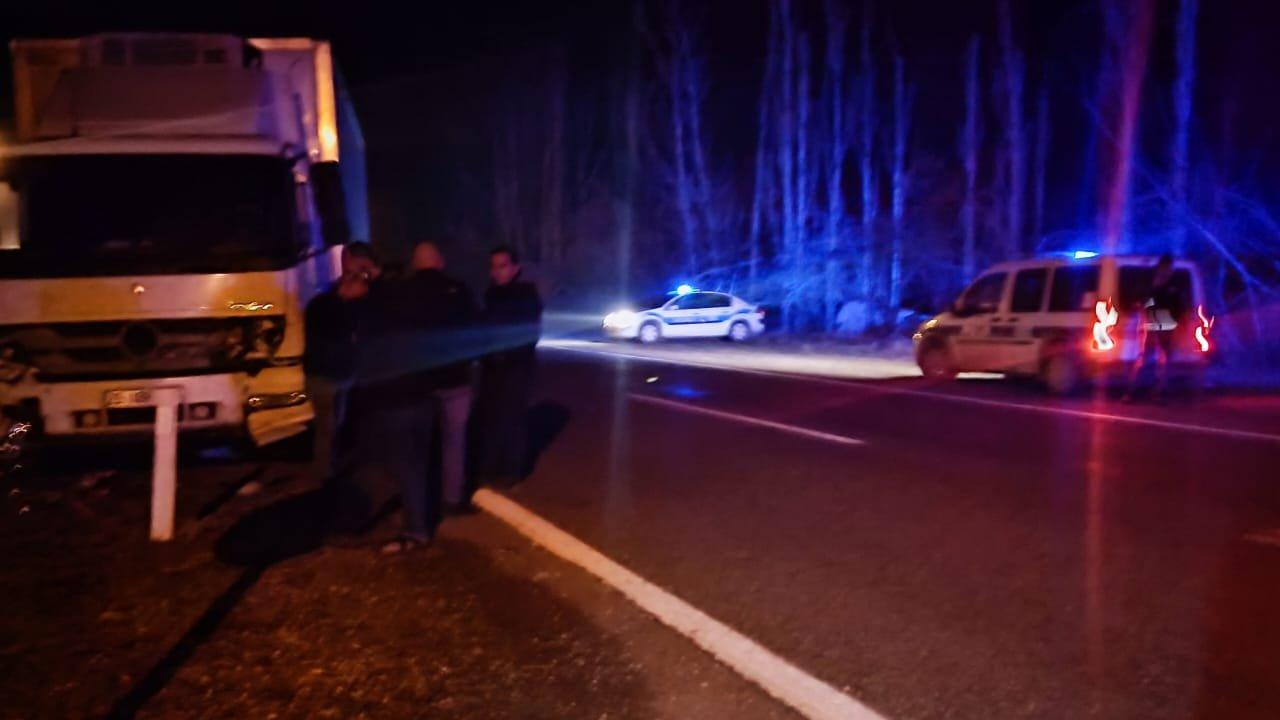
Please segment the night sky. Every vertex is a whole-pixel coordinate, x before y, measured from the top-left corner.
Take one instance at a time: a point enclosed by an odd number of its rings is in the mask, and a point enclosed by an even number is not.
[[[554,45],[567,48],[572,82],[602,88],[630,33],[628,3],[522,2],[425,2],[415,14],[369,3],[225,2],[194,8],[181,3],[137,3],[112,8],[103,3],[9,3],[0,13],[0,31],[9,36],[66,36],[113,30],[180,30],[225,31],[248,35],[308,35],[333,39],[338,61],[356,97],[370,156],[375,232],[396,235],[399,242],[449,233],[451,194],[464,186],[458,172],[484,155],[484,136],[474,131],[489,110],[488,98],[498,78],[530,54]],[[1280,54],[1274,51],[1275,28],[1280,26],[1278,3],[1216,0],[1201,3],[1197,132],[1240,160],[1238,173],[1274,201],[1280,180],[1280,138],[1273,129],[1280,86]],[[1033,89],[1043,76],[1051,79],[1054,137],[1050,166],[1057,181],[1051,188],[1049,218],[1067,225],[1078,210],[1079,178],[1091,169],[1081,150],[1087,146],[1089,117],[1080,98],[1093,88],[1100,25],[1097,0],[1067,1],[1014,2],[1018,34],[1028,54],[1028,83]],[[963,105],[962,54],[969,36],[981,33],[990,64],[995,47],[995,0],[902,1],[877,3],[878,20],[875,41],[882,62],[895,47],[906,53],[909,77],[916,83],[916,113],[935,120],[915,123],[915,143],[937,157],[953,156]],[[752,110],[758,87],[767,11],[766,3],[717,1],[692,4],[703,23],[713,79],[707,112],[712,142],[750,152]],[[1172,25],[1176,2],[1157,2],[1157,29],[1145,101],[1158,111],[1146,114],[1143,141],[1162,142],[1169,114],[1168,82],[1172,69]],[[8,66],[2,72],[3,122],[9,125],[11,90]]]

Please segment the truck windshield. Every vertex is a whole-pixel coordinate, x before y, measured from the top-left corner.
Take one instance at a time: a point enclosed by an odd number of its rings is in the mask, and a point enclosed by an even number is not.
[[[285,268],[294,256],[294,194],[290,167],[284,159],[258,156],[168,155],[27,156],[4,163],[0,193],[12,198],[0,211],[17,214],[16,239],[0,247],[0,277],[50,277],[240,272]],[[4,223],[15,228],[13,216]]]

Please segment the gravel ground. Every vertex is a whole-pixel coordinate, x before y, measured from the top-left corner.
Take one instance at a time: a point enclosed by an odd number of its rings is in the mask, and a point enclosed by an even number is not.
[[[93,465],[127,468],[111,474],[62,469],[31,470],[0,479],[5,495],[0,511],[0,545],[8,560],[0,571],[6,612],[0,615],[0,689],[4,694],[2,718],[142,717],[147,718],[507,718],[792,717],[778,704],[584,574],[549,557],[491,518],[479,515],[449,522],[433,547],[401,557],[382,558],[369,547],[341,548],[322,545],[315,520],[317,498],[287,465],[204,464],[182,470],[178,539],[164,546],[145,542],[147,477],[134,460],[99,457]]]

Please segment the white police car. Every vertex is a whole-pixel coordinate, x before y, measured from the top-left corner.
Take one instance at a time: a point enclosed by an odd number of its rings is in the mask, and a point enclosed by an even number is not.
[[[688,286],[681,286],[672,298],[665,301],[641,303],[641,307],[623,308],[610,313],[603,319],[603,329],[610,338],[636,340],[648,344],[668,339],[697,338],[723,338],[736,342],[743,342],[763,332],[765,311],[757,306],[727,293],[698,291]]]

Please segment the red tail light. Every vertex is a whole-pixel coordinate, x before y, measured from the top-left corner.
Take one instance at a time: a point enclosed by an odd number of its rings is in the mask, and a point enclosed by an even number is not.
[[[1110,333],[1112,329],[1118,324],[1118,312],[1109,301],[1097,301],[1095,308],[1096,321],[1093,326],[1093,334],[1092,349],[1096,352],[1106,352],[1115,348],[1116,344]]]
[[[1211,349],[1211,345],[1208,339],[1215,318],[1206,316],[1204,312],[1203,305],[1197,306],[1197,313],[1201,324],[1195,330],[1195,336],[1200,352],[1207,352]]]

